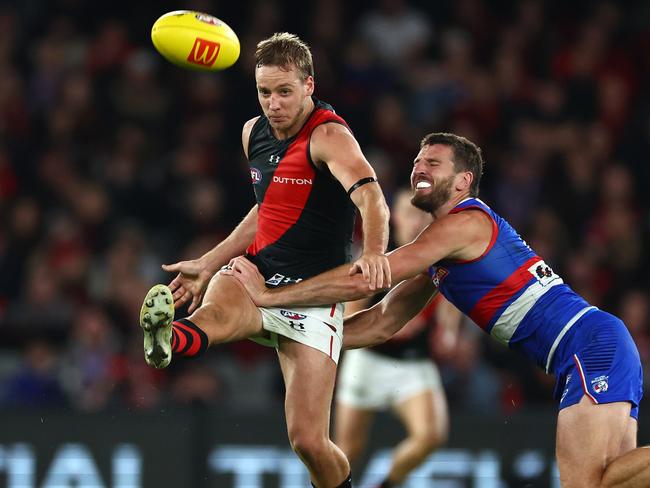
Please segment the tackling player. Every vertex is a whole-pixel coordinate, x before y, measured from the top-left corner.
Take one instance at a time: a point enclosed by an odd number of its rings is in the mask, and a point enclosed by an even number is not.
[[[389,257],[393,280],[400,283],[380,303],[347,319],[345,347],[361,347],[383,342],[406,323],[440,290],[445,297],[495,339],[522,353],[546,371],[556,376],[556,397],[559,403],[556,451],[561,483],[564,488],[624,487],[650,487],[650,449],[637,448],[637,420],[642,391],[642,369],[638,351],[624,323],[618,318],[591,305],[578,295],[527,245],[510,225],[477,197],[483,162],[481,150],[467,139],[452,134],[434,133],[426,136],[414,161],[411,179],[414,205],[431,213],[435,219],[414,241],[392,252]],[[258,305],[271,306],[278,300],[294,304],[356,299],[373,293],[359,277],[347,276],[344,269],[336,269],[300,284],[275,291],[261,286],[255,267],[244,258],[236,258],[231,273],[240,278]]]
[[[390,468],[380,488],[399,486],[413,470],[423,462],[431,452],[446,441],[449,428],[447,401],[438,369],[431,357],[431,345],[442,355],[449,354],[455,347],[461,316],[460,312],[439,295],[387,342],[367,349],[345,351],[337,380],[335,420],[335,440],[353,466],[363,453],[375,411],[391,408],[405,428],[407,435],[395,448]],[[431,221],[431,215],[410,205],[411,190],[403,189],[396,193],[391,209],[391,220],[395,243],[399,246],[412,241]],[[372,301],[365,299],[346,304],[346,314],[351,314],[377,302],[378,294]]]

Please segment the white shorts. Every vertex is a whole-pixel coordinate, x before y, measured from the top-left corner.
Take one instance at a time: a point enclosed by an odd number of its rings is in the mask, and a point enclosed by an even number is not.
[[[419,359],[413,360],[393,358],[363,349],[347,350],[340,370],[337,382],[336,397],[337,401],[350,406],[365,409],[384,409],[395,406],[424,391],[430,390],[434,392],[441,388],[441,380],[437,367],[431,359]]]
[[[343,320],[344,304],[336,304],[331,306],[300,308],[259,308],[262,315],[263,328],[269,334],[259,337],[254,337],[250,339],[265,346],[278,348],[278,335],[285,337],[318,350],[329,356],[334,362],[338,363],[343,341]]]

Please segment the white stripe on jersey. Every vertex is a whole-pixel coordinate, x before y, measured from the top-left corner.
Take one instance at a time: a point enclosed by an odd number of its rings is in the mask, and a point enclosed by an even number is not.
[[[551,362],[556,349],[558,346],[561,340],[568,331],[583,315],[589,311],[598,308],[594,306],[590,306],[584,308],[571,318],[560,332],[554,341],[549,351],[547,358],[546,365],[545,369],[546,373],[549,373]]]
[[[564,283],[562,279],[548,268],[543,261],[537,261],[527,270],[538,280],[527,288],[524,293],[509,305],[500,316],[489,333],[497,340],[502,343],[507,345],[525,316],[533,307],[539,299],[553,287]],[[545,276],[541,278],[537,275],[536,271],[539,266],[550,271],[550,276]]]

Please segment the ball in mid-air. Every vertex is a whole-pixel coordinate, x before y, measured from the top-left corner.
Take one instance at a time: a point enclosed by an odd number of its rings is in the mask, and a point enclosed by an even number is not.
[[[233,65],[238,59],[240,52],[240,44],[237,35],[226,23],[215,17],[201,12],[180,10],[167,13],[157,19],[152,28],[151,34],[152,42],[161,55],[171,62],[181,67],[204,71],[217,71],[225,69]]]

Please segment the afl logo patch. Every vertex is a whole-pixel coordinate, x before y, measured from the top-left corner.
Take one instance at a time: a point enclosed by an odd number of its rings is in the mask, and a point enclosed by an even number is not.
[[[306,318],[306,315],[301,314],[286,310],[280,310],[281,315],[291,320],[302,320]]]
[[[256,168],[251,168],[250,171],[252,184],[256,185],[260,183],[262,179],[262,174],[260,170]]]

